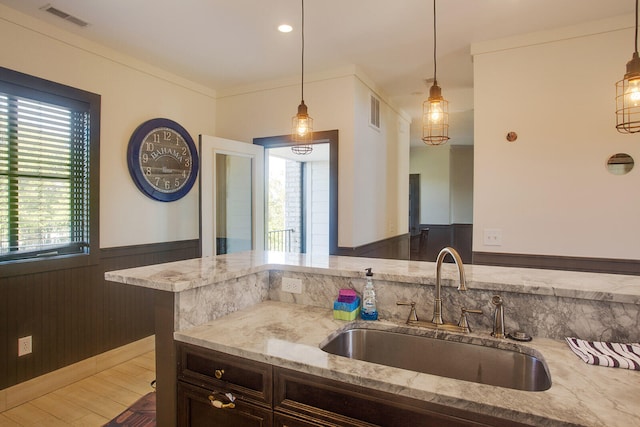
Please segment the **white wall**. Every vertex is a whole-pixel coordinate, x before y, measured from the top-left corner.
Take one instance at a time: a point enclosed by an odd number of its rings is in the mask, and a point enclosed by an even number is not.
[[[412,147],[410,151],[410,174],[420,174],[420,223],[445,225],[454,224],[471,224],[473,220],[473,164],[474,150],[473,146],[463,146],[447,144],[438,146],[430,146]]]
[[[473,146],[456,146],[451,146],[450,155],[450,162],[451,168],[450,172],[451,210],[450,215],[452,224],[471,224],[473,221],[473,183],[474,161],[474,150]]]
[[[408,130],[408,122],[383,101],[381,105],[383,124],[380,132],[368,127],[370,83],[352,67],[321,75],[305,76],[305,102],[314,121],[314,131],[339,129],[339,146],[338,245],[350,247],[361,245],[404,233],[408,228],[408,154],[409,136],[407,131],[403,134],[398,130],[403,123]],[[238,88],[226,93],[220,93],[217,106],[217,136],[251,143],[253,138],[289,134],[291,118],[296,113],[300,98],[299,79],[286,82],[269,82],[252,87]],[[403,188],[400,181],[404,179],[406,183]]]
[[[4,67],[102,95],[100,171],[100,229],[101,247],[110,247],[198,238],[198,203],[197,184],[182,200],[167,203],[151,200],[141,193],[134,184],[128,172],[126,154],[129,138],[138,125],[151,118],[166,117],[181,123],[196,141],[198,134],[213,134],[215,129],[215,93],[207,89],[53,27],[0,5],[0,58]]]
[[[100,199],[101,247],[112,247],[198,238],[198,194],[197,183],[187,196],[176,202],[164,203],[149,199],[136,188],[128,173],[126,151],[129,138],[138,125],[151,118],[166,117],[181,123],[196,141],[200,133],[249,142],[255,137],[288,134],[291,120],[300,101],[299,78],[284,82],[276,82],[217,95],[211,90],[31,18],[0,5],[0,38],[11,43],[0,43],[2,66],[102,95]],[[368,127],[369,93],[376,90],[374,85],[354,67],[306,78],[305,99],[316,130],[340,130],[338,245],[356,246],[405,233],[408,227],[408,169],[409,123],[405,116],[390,106],[380,94],[382,124],[380,132]]]
[[[634,259],[640,259],[640,189],[640,165],[624,176],[609,175],[605,167],[608,156],[624,151],[640,162],[640,134],[624,135],[615,131],[615,82],[621,79],[633,51],[633,16],[555,31],[474,45],[475,125],[474,251],[479,251]],[[484,246],[483,231],[488,228],[502,230],[502,246]],[[504,135],[514,130],[519,136],[515,143],[507,142]]]
[[[291,130],[291,118],[296,114],[300,99],[300,80],[296,79],[280,84],[276,82],[219,94],[216,119],[218,136],[245,142],[252,143],[253,138],[289,134]],[[339,130],[339,183],[340,187],[338,205],[339,245],[348,245],[348,241],[343,237],[351,227],[351,216],[353,188],[353,171],[349,166],[353,161],[353,128],[354,116],[352,99],[354,90],[354,76],[347,70],[342,76],[324,77],[305,77],[305,100],[309,114],[314,120],[314,130]]]
[[[384,99],[380,99],[380,125],[379,130],[370,125],[370,106],[372,94],[380,98],[371,88],[373,84],[362,79],[356,79],[354,99],[355,109],[354,136],[354,162],[351,166],[354,172],[353,221],[351,240],[356,246],[380,240],[408,232],[408,168],[409,136],[408,132],[409,122],[396,112]]]
[[[420,224],[451,224],[450,193],[450,145],[428,147],[412,147],[410,153],[410,174],[420,174]]]
[[[306,211],[307,213],[307,228],[306,253],[329,255],[329,178],[329,161],[315,161],[306,163],[306,172],[310,178],[305,180],[307,185]]]

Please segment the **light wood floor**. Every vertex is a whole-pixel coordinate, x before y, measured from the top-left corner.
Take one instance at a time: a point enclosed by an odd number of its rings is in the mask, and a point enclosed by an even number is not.
[[[18,426],[31,427],[49,427],[68,426],[99,427],[108,422],[144,395],[153,390],[150,384],[155,378],[155,352],[151,351],[124,363],[24,404],[0,413],[0,427]]]

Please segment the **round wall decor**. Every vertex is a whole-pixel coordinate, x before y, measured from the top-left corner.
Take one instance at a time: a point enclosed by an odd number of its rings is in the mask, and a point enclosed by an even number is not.
[[[142,123],[133,133],[128,143],[127,160],[130,174],[137,187],[146,195],[155,200],[166,202],[175,201],[185,196],[193,186],[197,176],[199,164],[198,154],[194,143],[188,132],[177,122],[163,118],[155,118]]]

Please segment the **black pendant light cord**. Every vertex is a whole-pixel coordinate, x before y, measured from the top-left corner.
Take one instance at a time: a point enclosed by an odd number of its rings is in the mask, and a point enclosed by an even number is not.
[[[635,11],[635,41],[635,48],[634,52],[638,53],[638,0],[636,0]]]
[[[433,27],[434,31],[434,47],[433,51],[434,57],[434,82],[437,82],[437,76],[436,78],[437,72],[436,47],[437,46],[436,39],[436,33],[437,35],[436,28],[436,0],[434,0],[433,3],[433,19],[434,23]],[[637,3],[638,0],[636,0]]]
[[[304,47],[305,43],[304,38],[304,0],[302,0],[302,23],[301,27],[302,39],[302,47],[301,74],[301,99],[303,103],[304,101]]]

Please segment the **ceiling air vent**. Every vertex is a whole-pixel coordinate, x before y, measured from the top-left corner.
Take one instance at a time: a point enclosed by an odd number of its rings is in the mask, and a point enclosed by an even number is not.
[[[58,17],[74,24],[81,27],[85,27],[89,25],[86,21],[69,14],[48,4],[40,8],[42,10]]]

